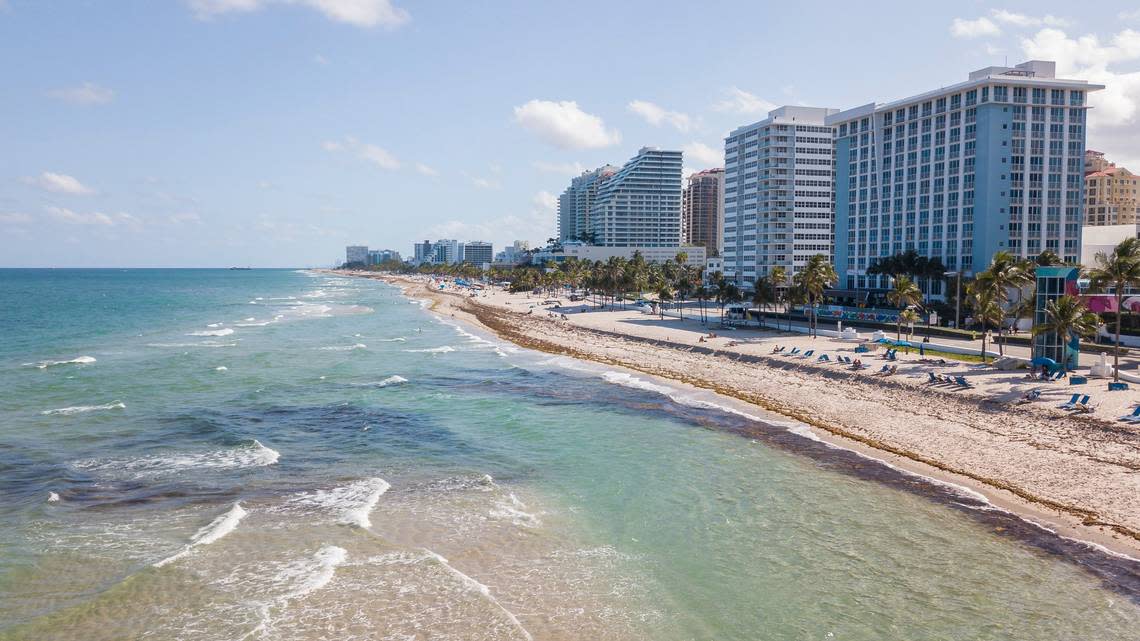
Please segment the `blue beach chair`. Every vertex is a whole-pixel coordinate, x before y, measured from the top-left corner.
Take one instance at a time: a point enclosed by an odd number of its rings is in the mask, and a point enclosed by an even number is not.
[[[1124,416],[1119,417],[1119,420],[1130,422],[1140,422],[1140,406],[1137,406],[1132,413]]]
[[[1069,401],[1058,406],[1059,408],[1064,409],[1071,409],[1077,402],[1081,395],[1078,393],[1072,395]]]

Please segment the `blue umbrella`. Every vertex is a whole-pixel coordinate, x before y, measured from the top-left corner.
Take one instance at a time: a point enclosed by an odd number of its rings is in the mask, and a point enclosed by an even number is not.
[[[1046,357],[1037,357],[1031,360],[1031,365],[1036,366],[1047,365],[1051,369],[1056,368],[1059,364],[1054,360],[1050,358]]]

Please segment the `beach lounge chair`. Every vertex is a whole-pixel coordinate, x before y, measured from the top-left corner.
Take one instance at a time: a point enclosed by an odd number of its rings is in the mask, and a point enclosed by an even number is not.
[[[966,381],[964,377],[960,376],[954,377],[954,381],[959,386],[967,388],[972,387],[970,383]]]
[[[1058,371],[1053,374],[1046,379],[1050,382],[1055,382],[1061,379],[1063,375],[1062,371]]]
[[[814,350],[808,350],[802,354],[801,358],[809,358],[814,355]]]
[[[830,360],[827,354],[822,354],[818,357],[817,361],[822,362],[829,362]]]
[[[929,378],[928,382],[929,384],[933,384],[941,382],[939,378],[935,376],[936,375],[932,372],[928,372],[928,376]]]
[[[794,355],[798,353],[800,351],[798,347],[794,347],[790,352],[787,353],[790,355]]]
[[[887,360],[892,361],[897,360],[897,349],[895,350],[891,350],[887,352]]]
[[[1059,408],[1064,409],[1071,409],[1077,402],[1081,395],[1078,393],[1072,395],[1069,401],[1058,406]]]
[[[876,374],[876,375],[880,374],[884,374],[888,372],[890,367],[889,365],[885,364],[881,367],[881,368]]]
[[[1095,407],[1090,402],[1090,397],[1086,394],[1078,403],[1073,406],[1073,410],[1083,413],[1090,413],[1094,411]]]
[[[890,369],[886,372],[886,376],[891,376],[897,373],[898,369],[898,365],[892,365]]]
[[[1090,399],[1090,395],[1082,395],[1079,400],[1073,403],[1065,405],[1069,406],[1063,408],[1069,410],[1083,409],[1088,412],[1088,406]]]
[[[1119,417],[1119,420],[1131,422],[1136,422],[1140,421],[1140,405],[1138,405],[1131,414]]]
[[[844,364],[853,364],[852,358],[844,356],[840,356],[840,358]]]
[[[1026,393],[1022,398],[1018,399],[1017,403],[1022,404],[1029,403],[1037,400],[1040,398],[1041,392],[1039,389],[1035,389]]]

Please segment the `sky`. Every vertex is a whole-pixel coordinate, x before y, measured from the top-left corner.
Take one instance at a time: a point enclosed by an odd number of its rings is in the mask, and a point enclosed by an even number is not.
[[[812,3],[809,15],[799,3],[504,0],[482,2],[377,0],[0,0],[0,267],[63,267],[326,266],[344,258],[344,245],[359,244],[411,253],[413,241],[446,238],[492,241],[497,249],[517,239],[539,244],[555,234],[555,198],[581,170],[626,162],[644,145],[683,150],[686,172],[722,165],[724,135],[784,104],[845,108],[896,99],[965,80],[970,70],[1031,59],[1057,60],[1058,75],[1107,85],[1090,97],[1088,146],[1140,174],[1140,6],[1123,2]]]

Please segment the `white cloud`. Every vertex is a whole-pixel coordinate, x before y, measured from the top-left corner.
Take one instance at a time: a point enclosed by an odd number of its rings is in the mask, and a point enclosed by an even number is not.
[[[72,195],[87,195],[94,194],[95,191],[84,185],[79,180],[69,175],[44,171],[40,176],[36,177],[25,178],[24,182],[35,185],[47,191]]]
[[[533,166],[537,169],[545,173],[550,173],[574,176],[578,176],[586,170],[585,166],[578,162],[557,163],[545,161],[534,161]]]
[[[335,153],[342,152],[348,152],[363,160],[371,163],[384,170],[399,170],[403,164],[390,152],[376,145],[362,142],[352,137],[347,137],[342,141],[326,141],[322,143],[322,148],[327,151]]]
[[[690,162],[694,161],[708,167],[720,167],[724,165],[723,152],[702,143],[693,141],[682,146],[682,151],[686,161]]]
[[[970,20],[959,18],[955,18],[950,27],[950,32],[954,37],[961,38],[974,38],[1001,35],[1001,28],[988,18],[984,17],[980,17],[974,20]]]
[[[76,87],[63,88],[51,91],[49,95],[54,98],[75,104],[84,105],[106,104],[112,101],[114,97],[114,91],[90,82],[86,82]]]
[[[680,112],[670,111],[652,102],[640,100],[634,100],[627,105],[628,110],[642,118],[651,125],[658,127],[667,123],[683,133],[689,131],[693,125],[693,119],[687,114]]]
[[[1053,60],[1057,62],[1058,77],[1077,78],[1104,85],[1105,89],[1090,94],[1088,147],[1106,152],[1110,159],[1132,168],[1140,167],[1140,71],[1118,71],[1121,65],[1133,65],[1140,60],[1140,32],[1126,28],[1104,40],[1093,34],[1071,37],[1060,29],[1046,28],[1029,37],[1022,38],[1020,44],[1027,58]]]
[[[1140,9],[1132,11],[1123,11],[1118,14],[1118,18],[1123,21],[1136,22],[1140,22]]]
[[[83,213],[78,213],[70,209],[54,206],[47,206],[46,210],[50,216],[61,222],[70,224],[108,226],[114,226],[116,222],[115,218],[107,214],[101,212]]]
[[[182,212],[168,216],[167,221],[173,225],[194,224],[201,224],[201,216],[195,212]]]
[[[555,212],[557,208],[557,197],[553,194],[544,190],[540,190],[532,199],[532,203],[537,207],[549,213]]]
[[[501,189],[501,185],[498,181],[491,179],[480,177],[471,177],[472,184],[479,188],[495,190]]]
[[[27,214],[16,212],[0,212],[0,224],[21,224],[31,222],[32,218]]]
[[[416,171],[422,175],[434,177],[439,175],[439,171],[430,166],[423,163],[417,162],[415,166]]]
[[[726,95],[725,99],[713,105],[713,109],[717,111],[744,114],[765,114],[777,108],[776,104],[734,86],[726,90]]]
[[[618,131],[606,128],[603,120],[599,117],[582,111],[574,101],[545,101],[536,99],[514,108],[515,119],[521,125],[544,141],[555,146],[566,149],[593,149],[606,147],[621,142],[621,136]]]
[[[996,21],[1007,24],[1019,27],[1035,27],[1044,25],[1051,26],[1068,26],[1068,21],[1048,14],[1041,17],[1031,16],[1017,13],[1002,9],[991,10],[991,15]]]
[[[187,4],[198,18],[205,20],[215,16],[230,13],[247,13],[256,11],[271,5],[296,5],[305,6],[320,12],[328,19],[367,28],[379,26],[387,28],[395,28],[407,23],[411,18],[407,11],[392,4],[391,0],[187,0]]]

